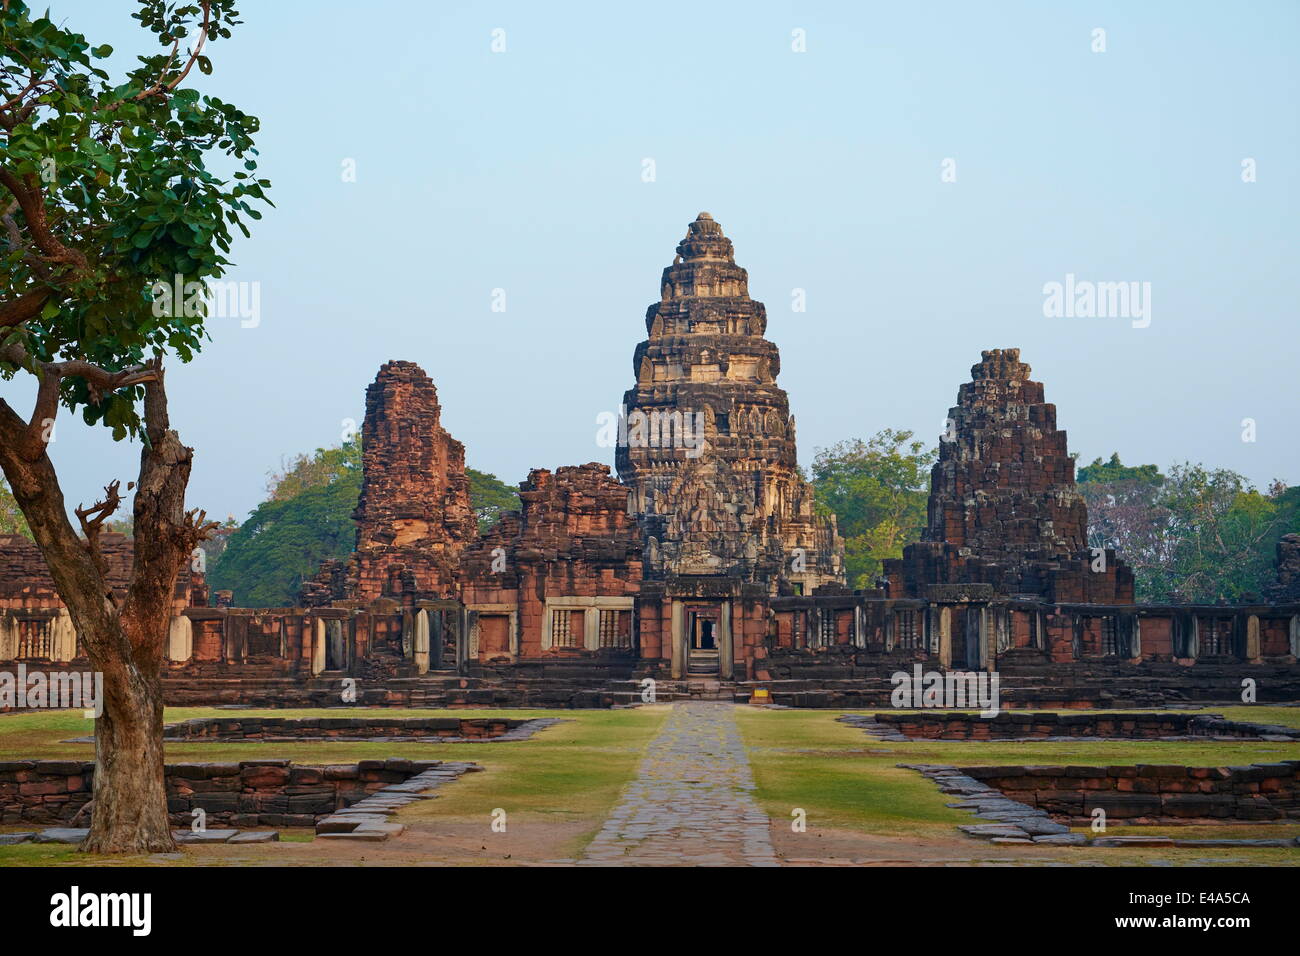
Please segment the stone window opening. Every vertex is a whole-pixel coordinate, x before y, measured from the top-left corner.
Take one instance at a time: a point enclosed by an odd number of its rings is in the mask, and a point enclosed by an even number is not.
[[[1233,619],[1229,617],[1207,617],[1201,619],[1198,635],[1198,656],[1221,656],[1233,654]]]
[[[551,643],[553,647],[575,647],[575,637],[571,624],[572,611],[568,609],[557,609],[552,611],[551,632]]]
[[[631,647],[630,612],[619,610],[601,610],[599,620],[599,648],[612,648],[627,649]]]
[[[1114,616],[1101,617],[1101,651],[1103,656],[1118,656],[1120,650],[1117,620]]]
[[[14,659],[46,659],[53,660],[53,641],[48,624],[44,621],[20,621],[19,626],[19,635],[17,651]]]
[[[913,610],[896,610],[894,615],[895,648],[914,652],[918,646],[917,612]]]
[[[834,609],[826,608],[821,610],[820,625],[820,641],[819,646],[824,647],[832,646],[835,642],[836,636],[836,617]]]

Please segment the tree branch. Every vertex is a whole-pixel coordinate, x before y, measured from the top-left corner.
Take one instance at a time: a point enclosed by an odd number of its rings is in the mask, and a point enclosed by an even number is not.
[[[75,512],[85,537],[85,546],[101,575],[106,581],[108,574],[107,562],[100,548],[100,536],[104,521],[114,513],[120,505],[122,499],[119,493],[120,481],[114,480],[105,487],[105,498],[88,508],[77,507]]]
[[[13,299],[0,301],[0,328],[15,328],[39,316],[45,305],[53,297],[53,291],[48,288],[37,288],[28,291]]]
[[[50,230],[44,206],[43,191],[30,175],[25,183],[8,170],[0,167],[0,182],[11,194],[22,212],[27,226],[37,247],[51,264],[67,264],[79,269],[85,269],[88,264],[85,256],[78,250],[70,248],[57,239]]]
[[[110,371],[85,360],[70,360],[59,362],[35,363],[35,373],[39,380],[37,397],[28,423],[24,446],[29,455],[37,455],[43,450],[47,426],[57,418],[61,383],[63,379],[76,377],[86,381],[92,404],[100,404],[105,395],[122,388],[161,381],[162,373],[161,357],[117,371]],[[33,366],[31,355],[17,342],[0,347],[0,359],[20,367],[28,368]]]
[[[196,62],[207,39],[210,22],[210,0],[200,0],[203,12],[203,19],[199,32],[199,39],[182,71],[170,81],[165,80],[166,73],[174,61],[179,50],[180,38],[176,40],[157,81],[151,86],[130,98],[131,101],[143,100],[156,95],[163,95],[174,90],[186,77]],[[107,107],[107,111],[114,111],[127,100],[120,100]]]

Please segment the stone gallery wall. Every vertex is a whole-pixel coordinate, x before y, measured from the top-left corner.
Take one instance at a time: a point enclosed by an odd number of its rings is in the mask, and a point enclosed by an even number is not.
[[[317,821],[383,787],[402,782],[420,772],[438,766],[442,761],[364,760],[354,764],[302,766],[275,759],[220,763],[178,763],[165,766],[170,821],[178,827],[188,827],[194,820],[193,810],[203,809],[207,826],[274,827],[314,826]],[[93,790],[94,763],[71,760],[16,760],[0,762],[0,822],[7,824],[69,824],[91,799]]]
[[[965,774],[1005,793],[1008,797],[1072,822],[1090,821],[1096,808],[1104,811],[1108,819],[1137,823],[1160,823],[1164,822],[1300,820],[1300,759],[1276,763],[1231,767],[1190,767],[1178,765],[1150,765],[1098,767],[1078,766],[1013,766],[960,768]]]

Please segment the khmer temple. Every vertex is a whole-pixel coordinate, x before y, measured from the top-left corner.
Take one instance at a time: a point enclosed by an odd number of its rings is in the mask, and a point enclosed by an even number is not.
[[[747,274],[719,223],[703,212],[688,226],[645,317],[646,338],[633,351],[634,382],[620,404],[613,461],[533,469],[520,487],[520,507],[480,535],[470,502],[464,447],[443,429],[436,386],[416,363],[389,361],[367,390],[356,548],[349,560],[328,562],[303,586],[297,608],[209,607],[201,576],[178,583],[168,679],[168,702],[301,706],[333,703],[341,677],[357,680],[360,704],[605,706],[637,699],[652,678],[660,699],[689,695],[744,699],[763,688],[778,702],[801,706],[876,706],[888,700],[891,674],[901,668],[997,670],[1007,706],[1155,706],[1180,700],[1222,700],[1238,694],[1243,676],[1257,679],[1262,701],[1300,697],[1300,562],[1295,538],[1279,546],[1279,583],[1267,604],[1224,606],[1136,604],[1132,573],[1120,555],[1087,547],[1087,507],[1077,489],[1065,431],[1017,349],[985,350],[950,410],[933,473],[926,528],[870,589],[847,588],[836,519],[819,513],[797,463],[796,432],[763,304],[750,298]],[[63,630],[55,641],[39,638],[61,606],[31,546],[0,538],[0,660],[74,661],[80,651]]]

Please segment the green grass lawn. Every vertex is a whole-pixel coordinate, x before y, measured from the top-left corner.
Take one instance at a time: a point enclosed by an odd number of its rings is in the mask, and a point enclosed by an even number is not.
[[[880,741],[836,719],[844,710],[789,710],[737,707],[735,716],[751,756],[761,806],[781,828],[796,806],[807,811],[809,827],[906,839],[956,843],[977,857],[988,845],[962,836],[954,827],[974,821],[970,814],[944,806],[954,800],[917,773],[896,767],[898,763],[1099,765],[1157,763],[1222,766],[1300,758],[1300,744],[1263,742],[1047,742]],[[513,822],[566,824],[573,835],[555,855],[569,858],[580,854],[634,776],[645,748],[668,714],[668,705],[609,711],[481,710],[391,710],[386,716],[557,717],[565,720],[525,741],[500,743],[375,742],[171,743],[165,752],[171,762],[213,762],[276,757],[302,764],[343,763],[368,758],[402,757],[475,762],[487,772],[466,775],[440,792],[440,799],[416,803],[402,811],[404,820],[482,821],[497,807],[505,809]],[[94,745],[61,741],[90,734],[92,724],[75,711],[0,715],[0,758],[91,758]],[[1274,865],[1300,863],[1300,852],[1288,850],[1117,850],[1033,847],[1025,849],[1024,858],[1119,863],[1233,861]],[[1300,824],[1261,826],[1110,828],[1110,835],[1136,833],[1220,838],[1300,835]],[[0,865],[59,865],[92,862],[66,846],[21,845],[0,848]],[[1231,718],[1300,726],[1300,708],[1264,707],[1214,708]],[[340,716],[339,709],[297,710],[238,710],[239,716]],[[167,721],[206,716],[231,716],[231,711],[206,708],[169,708]],[[94,864],[139,864],[140,859],[94,860]],[[179,866],[203,860],[187,851]]]
[[[888,836],[948,839],[958,824],[983,822],[966,811],[946,807],[958,799],[944,793],[917,772],[899,768],[897,763],[969,766],[1007,764],[1094,765],[1173,764],[1224,766],[1300,758],[1300,744],[1263,742],[1163,742],[1159,741],[1053,742],[882,741],[834,718],[847,711],[737,709],[737,719],[749,750],[761,805],[775,821],[789,820],[792,807],[806,810],[809,826],[862,831]],[[1300,850],[1153,850],[1134,855],[1131,851],[1062,848],[1059,855],[1112,862],[1141,862],[1154,856],[1172,859],[1246,856],[1253,862],[1300,864]],[[1210,831],[1213,838],[1268,838],[1300,835],[1300,824],[1190,828],[1110,827],[1108,835],[1156,834],[1198,836]],[[1224,715],[1296,726],[1300,708],[1223,708]]]
[[[385,717],[455,716],[460,718],[506,716],[516,719],[557,716],[566,722],[550,726],[526,741],[494,743],[382,742],[333,742],[319,741],[167,743],[165,751],[168,762],[220,762],[267,758],[290,759],[299,764],[351,763],[361,759],[396,757],[474,762],[486,772],[466,775],[441,791],[438,801],[424,801],[403,810],[404,819],[435,815],[447,819],[482,819],[499,807],[506,810],[512,821],[574,821],[584,824],[583,836],[566,849],[577,854],[610,813],[621,791],[635,773],[645,747],[668,714],[667,706],[622,710],[551,711],[539,710],[385,710]],[[0,759],[61,758],[92,759],[93,744],[60,742],[91,733],[91,722],[72,711],[0,715]],[[70,847],[24,844],[0,848],[0,863],[24,865],[78,861],[78,855]],[[340,717],[339,709],[299,710],[238,710],[239,716]],[[167,722],[197,717],[232,716],[232,711],[206,708],[168,708]],[[6,831],[31,830],[33,824],[2,827]]]

